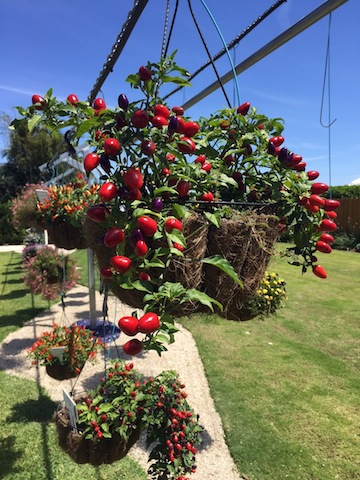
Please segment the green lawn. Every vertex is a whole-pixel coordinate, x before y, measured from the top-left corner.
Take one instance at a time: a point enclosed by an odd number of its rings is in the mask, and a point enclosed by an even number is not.
[[[359,254],[335,251],[329,256],[323,256],[328,275],[326,280],[319,279],[310,272],[302,276],[296,268],[288,265],[284,259],[277,259],[269,269],[282,275],[286,280],[289,299],[286,305],[276,316],[239,323],[224,320],[214,316],[199,316],[183,320],[183,324],[191,331],[195,338],[204,363],[212,394],[223,421],[230,450],[241,472],[253,480],[306,479],[323,480],[359,478],[360,466],[360,400],[359,369],[360,365],[359,292],[360,281]]]
[[[89,478],[99,480],[145,480],[147,476],[137,463],[128,458],[122,460],[114,464],[95,468],[89,465],[79,465],[72,461],[57,445],[57,436],[55,426],[51,419],[57,406],[36,383],[8,375],[0,371],[0,402],[2,406],[0,414],[0,478],[4,480],[84,480]],[[43,301],[39,296],[32,297],[21,280],[21,255],[9,252],[0,254],[1,299],[0,304],[0,342],[11,332],[22,326],[25,321],[29,320],[49,305],[47,301]]]
[[[332,255],[322,255],[323,264],[328,272],[328,278],[322,281],[310,272],[302,276],[297,268],[289,266],[284,258],[277,258],[268,270],[277,272],[286,279],[289,299],[284,307],[274,316],[262,320],[258,318],[240,323],[224,320],[214,315],[199,315],[180,320],[194,335],[204,363],[212,394],[223,421],[228,444],[240,472],[251,480],[344,480],[357,479],[360,468],[359,452],[360,396],[359,367],[360,333],[358,316],[360,311],[359,288],[360,283],[359,254],[348,252],[333,251]],[[53,425],[49,420],[55,405],[32,383],[10,377],[0,371],[0,399],[4,407],[0,415],[1,433],[0,465],[5,479],[46,479],[125,478],[133,480],[146,478],[134,463],[127,459],[118,462],[108,470],[75,465],[58,449]],[[0,333],[0,340],[12,330],[21,326],[28,312],[31,316],[46,303],[27,295],[19,277],[21,273],[19,255],[0,254],[0,269],[8,274],[3,276]],[[79,251],[74,254],[84,275],[82,281],[86,281],[86,251]]]

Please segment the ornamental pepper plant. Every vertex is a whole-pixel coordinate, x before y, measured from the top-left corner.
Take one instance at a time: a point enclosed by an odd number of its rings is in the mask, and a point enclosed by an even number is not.
[[[326,278],[326,271],[318,262],[317,253],[331,253],[330,236],[323,236],[337,228],[332,216],[339,203],[322,198],[328,189],[326,184],[315,181],[320,173],[306,170],[306,163],[299,154],[286,145],[283,121],[266,117],[247,102],[237,107],[217,111],[208,118],[190,119],[181,106],[168,104],[159,95],[166,83],[189,86],[187,71],[177,66],[173,54],[155,63],[149,63],[127,78],[134,92],[134,98],[129,99],[124,93],[117,92],[117,108],[108,108],[104,99],[98,98],[91,105],[70,95],[65,102],[58,101],[50,89],[40,100],[36,95],[30,108],[17,108],[22,118],[14,120],[13,127],[25,121],[30,129],[37,125],[49,129],[66,130],[74,146],[85,136],[92,150],[84,159],[84,169],[88,174],[96,168],[102,168],[101,185],[98,191],[99,202],[88,209],[87,217],[105,230],[99,241],[114,252],[108,264],[101,268],[101,274],[110,284],[142,292],[144,313],[160,318],[154,329],[143,332],[139,329],[140,318],[131,321],[130,336],[144,333],[145,337],[130,339],[125,353],[136,354],[143,349],[155,348],[159,353],[166,349],[164,343],[173,341],[175,329],[173,317],[177,306],[189,301],[198,302],[210,308],[221,307],[219,299],[210,297],[202,290],[184,288],[181,282],[167,281],[166,274],[173,258],[196,262],[200,260],[186,258],[188,240],[183,233],[185,220],[198,211],[212,225],[220,228],[224,218],[231,218],[237,210],[252,211],[257,208],[264,208],[276,217],[278,233],[286,230],[294,245],[287,251],[290,263],[300,266],[304,273],[309,267],[318,277]],[[238,285],[243,284],[228,261],[220,254],[201,260],[224,270]]]
[[[82,224],[86,215],[87,208],[98,201],[98,192],[99,185],[94,184],[89,187],[82,173],[78,172],[74,181],[67,184],[57,186],[53,185],[46,188],[47,196],[41,201],[37,201],[37,209],[35,215],[46,223],[52,222],[57,219],[68,223],[79,228]]]
[[[33,364],[39,364],[43,366],[62,365],[67,365],[74,373],[79,373],[88,359],[91,362],[95,361],[98,352],[102,345],[98,338],[95,337],[92,331],[82,326],[70,325],[72,326],[62,326],[54,323],[52,330],[44,332],[28,350],[29,357],[33,360]],[[61,359],[53,354],[52,349],[56,347],[64,347],[62,354]]]
[[[100,442],[103,438],[108,439],[117,435],[128,443],[134,433],[145,430],[147,445],[152,447],[149,456],[151,463],[149,470],[150,479],[176,479],[183,478],[196,471],[196,450],[201,441],[202,427],[199,423],[199,418],[188,404],[186,391],[176,372],[166,371],[154,378],[142,379],[139,374],[134,371],[132,363],[126,363],[115,359],[108,363],[106,374],[94,392],[90,393],[87,398],[77,403],[78,415],[78,431],[82,433],[87,440],[93,439]]]

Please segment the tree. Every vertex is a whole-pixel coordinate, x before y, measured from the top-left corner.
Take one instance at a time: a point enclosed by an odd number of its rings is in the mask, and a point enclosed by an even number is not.
[[[66,149],[66,145],[60,135],[56,136],[49,134],[47,130],[40,128],[35,129],[30,133],[25,124],[15,130],[11,131],[9,148],[2,153],[7,159],[6,163],[0,166],[0,201],[3,202],[15,196],[26,183],[38,183],[42,180],[47,180],[51,176],[50,172],[40,172],[40,165],[50,162],[54,157],[63,153]]]

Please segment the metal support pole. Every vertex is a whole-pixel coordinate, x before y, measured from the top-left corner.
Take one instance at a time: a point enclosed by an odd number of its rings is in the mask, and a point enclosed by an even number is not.
[[[349,0],[328,0],[302,19],[271,41],[252,55],[235,67],[236,74],[238,75],[284,44],[328,14]],[[217,80],[184,104],[182,108],[187,109],[196,104],[218,89],[221,85]],[[231,70],[219,79],[223,85],[233,79],[233,71]]]

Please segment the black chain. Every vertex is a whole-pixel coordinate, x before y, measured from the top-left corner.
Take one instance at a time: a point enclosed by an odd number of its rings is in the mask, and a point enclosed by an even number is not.
[[[112,72],[113,68],[123,49],[137,21],[148,2],[148,0],[134,0],[134,7],[130,11],[126,20],[106,61],[93,88],[88,97],[89,103],[92,103],[102,86],[110,72]]]

